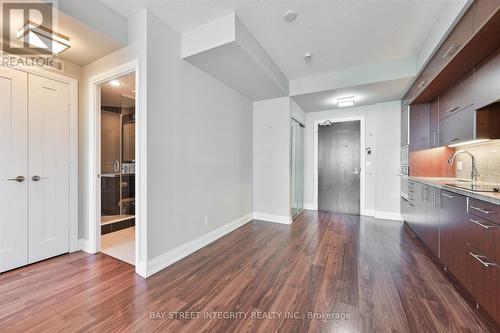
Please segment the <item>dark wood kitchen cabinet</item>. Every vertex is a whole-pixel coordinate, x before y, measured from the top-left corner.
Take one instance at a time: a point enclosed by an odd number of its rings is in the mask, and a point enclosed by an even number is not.
[[[439,116],[441,120],[451,116],[466,108],[474,104],[473,89],[474,77],[472,72],[470,72],[449,89],[444,92],[439,98]]]
[[[470,271],[465,263],[469,262],[469,252],[467,248],[468,217],[467,208],[467,197],[446,191],[441,191],[441,197],[440,220],[440,258],[442,263],[446,268],[462,285],[468,289],[470,288]]]
[[[438,98],[431,102],[430,107],[430,148],[435,148],[440,146],[439,137],[439,124],[440,120],[439,115],[439,100]]]
[[[474,94],[476,109],[478,109],[495,102],[500,99],[500,48],[497,52],[488,58],[476,68],[474,78]]]
[[[439,133],[440,139],[439,141],[441,146],[450,145],[456,143],[472,140],[474,139],[475,131],[475,111],[473,106],[469,106],[469,107],[456,113],[451,116],[441,120],[440,123]]]
[[[469,246],[467,262],[463,265],[470,270],[470,284],[469,291],[481,308],[483,308],[495,322],[500,324],[500,267],[497,263],[492,261],[476,249]]]
[[[433,255],[438,259],[440,255],[439,253],[440,223],[441,197],[441,191],[439,188],[435,188],[431,186],[426,186],[424,191],[425,209],[425,227],[423,239],[425,243]]]
[[[473,8],[474,14],[474,32],[478,32],[483,25],[500,7],[500,0],[474,0]]]
[[[407,105],[401,112],[401,144],[400,142],[401,147],[407,147],[409,144],[409,108]]]
[[[410,140],[409,151],[415,151],[429,149],[430,145],[430,106],[429,102],[424,104],[410,105]]]

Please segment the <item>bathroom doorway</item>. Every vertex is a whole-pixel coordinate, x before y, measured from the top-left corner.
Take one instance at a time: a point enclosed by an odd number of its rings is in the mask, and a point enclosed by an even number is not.
[[[135,149],[135,139],[136,135],[135,122],[135,73],[131,73],[100,84],[101,95],[100,122],[100,161],[101,175],[100,179],[101,203],[100,216],[101,252],[131,264],[135,265],[135,192],[135,176],[135,164],[136,160]]]

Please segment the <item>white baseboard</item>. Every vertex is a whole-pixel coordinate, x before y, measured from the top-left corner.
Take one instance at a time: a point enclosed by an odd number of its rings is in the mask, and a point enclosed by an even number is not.
[[[373,217],[376,215],[375,210],[371,209],[365,209],[363,214],[362,215],[362,216],[366,216]]]
[[[150,260],[146,263],[139,263],[138,267],[136,267],[136,272],[143,277],[148,277],[158,272],[198,250],[222,237],[249,222],[253,220],[253,214],[249,214],[236,220],[224,225],[182,245],[167,252],[157,257]]]
[[[375,218],[378,219],[390,220],[399,221],[403,221],[402,215],[398,213],[388,212],[383,212],[377,211],[375,214]]]
[[[264,213],[254,212],[253,215],[253,219],[256,220],[276,223],[285,224],[290,225],[293,221],[291,217],[292,216],[285,216],[268,214]]]
[[[304,209],[307,210],[311,210],[313,211],[318,210],[316,206],[317,205],[311,204],[304,204]]]
[[[78,242],[79,246],[79,250],[81,250],[87,253],[93,254],[92,248],[89,240],[87,239],[79,239]]]

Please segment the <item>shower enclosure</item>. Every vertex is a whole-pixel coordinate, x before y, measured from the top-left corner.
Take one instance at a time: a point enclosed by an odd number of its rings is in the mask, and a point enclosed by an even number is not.
[[[303,196],[304,190],[304,125],[292,118],[290,120],[290,199],[290,206],[292,219],[296,217],[304,210]]]
[[[101,234],[107,233],[134,226],[135,220],[135,101],[128,97],[122,97],[121,106],[101,106],[101,225]]]

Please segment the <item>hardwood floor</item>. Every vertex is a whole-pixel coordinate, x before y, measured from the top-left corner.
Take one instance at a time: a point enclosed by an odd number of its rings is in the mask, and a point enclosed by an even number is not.
[[[493,332],[484,319],[465,302],[419,245],[400,223],[323,213],[305,212],[290,226],[254,221],[146,280],[136,275],[132,266],[102,254],[90,255],[81,252],[62,256],[0,275],[0,332],[214,332]],[[347,316],[342,319],[310,318],[308,313],[326,316]],[[209,319],[204,317],[217,314],[234,316],[238,318]]]

